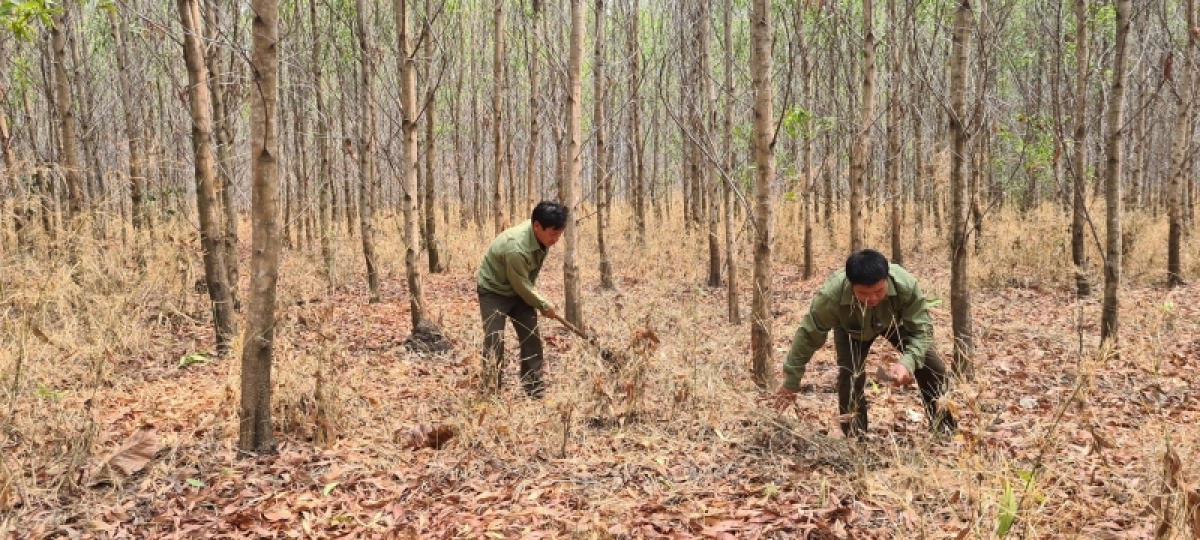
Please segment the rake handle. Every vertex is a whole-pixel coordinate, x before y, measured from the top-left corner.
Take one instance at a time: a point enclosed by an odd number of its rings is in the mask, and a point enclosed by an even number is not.
[[[578,336],[590,342],[594,340],[581,330],[561,316],[557,314],[555,314],[549,317],[556,320],[569,330]]]

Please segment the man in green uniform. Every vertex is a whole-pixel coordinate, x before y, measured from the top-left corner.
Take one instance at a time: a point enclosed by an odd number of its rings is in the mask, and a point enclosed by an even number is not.
[[[774,408],[782,410],[793,404],[808,362],[825,341],[829,331],[833,329],[838,368],[838,388],[841,429],[847,436],[860,437],[867,431],[867,403],[865,395],[865,359],[874,340],[881,335],[902,353],[901,361],[881,371],[880,376],[898,386],[912,385],[915,377],[932,430],[953,432],[957,425],[949,411],[943,410],[938,401],[945,391],[947,377],[945,365],[933,347],[933,330],[925,299],[914,277],[902,267],[890,264],[884,255],[875,250],[863,249],[850,255],[843,270],[836,271],[825,283],[812,301],[809,312],[797,330],[784,364],[785,380],[774,396]]]
[[[536,290],[536,281],[548,250],[558,241],[566,225],[569,210],[558,202],[542,201],[534,208],[531,218],[501,233],[490,245],[477,272],[477,289],[485,335],[484,340],[483,363],[485,384],[494,384],[497,391],[500,387],[504,365],[504,350],[503,339],[506,318],[511,319],[520,343],[520,378],[525,391],[531,398],[540,399],[544,392],[542,376],[543,354],[537,318],[538,310],[548,317],[555,317],[554,305]]]

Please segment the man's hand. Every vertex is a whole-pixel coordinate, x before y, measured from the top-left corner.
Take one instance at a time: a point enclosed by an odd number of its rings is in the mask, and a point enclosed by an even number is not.
[[[543,310],[542,309],[541,314],[546,317],[553,319],[557,319],[559,318],[553,307]]]
[[[771,398],[772,401],[771,406],[778,411],[782,411],[794,404],[796,399],[797,393],[780,386]]]

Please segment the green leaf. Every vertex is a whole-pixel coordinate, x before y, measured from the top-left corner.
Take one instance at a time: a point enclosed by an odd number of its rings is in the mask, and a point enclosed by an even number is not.
[[[322,495],[327,497],[340,483],[338,482],[334,482],[325,486],[322,490]]]
[[[58,400],[65,396],[67,392],[63,390],[58,390],[44,386],[39,383],[37,390],[38,397],[46,399]]]
[[[997,538],[1003,538],[1008,534],[1015,520],[1017,510],[1016,505],[1016,498],[1011,486],[1007,480],[1004,482],[1004,492],[1002,496],[1001,503],[998,526],[996,532]]]
[[[203,353],[191,353],[180,358],[178,366],[180,368],[187,367],[196,364],[206,364],[209,362],[209,358]]]
[[[186,483],[193,487],[197,488],[201,488],[206,487],[206,483],[198,479],[192,478],[187,478]]]

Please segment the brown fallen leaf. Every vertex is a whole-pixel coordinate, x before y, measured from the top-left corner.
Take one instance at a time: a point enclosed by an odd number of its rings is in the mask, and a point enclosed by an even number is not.
[[[405,448],[413,449],[428,448],[440,449],[450,440],[456,435],[456,431],[451,427],[442,425],[436,426],[428,424],[418,424],[409,430],[404,444]]]
[[[90,475],[89,487],[93,487],[106,483],[116,483],[140,471],[148,462],[154,458],[159,449],[158,434],[153,426],[144,426],[129,436],[122,446],[103,460],[95,467]]]

